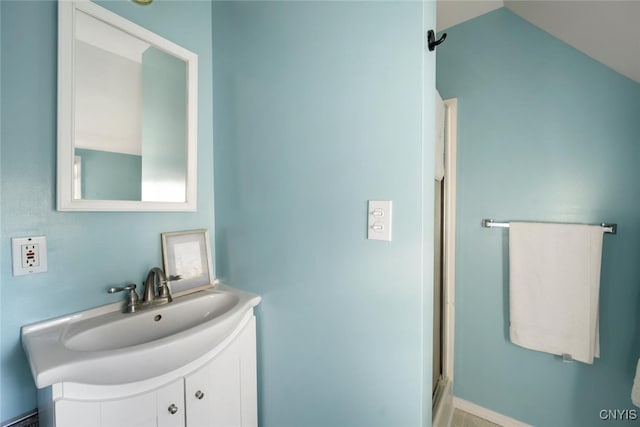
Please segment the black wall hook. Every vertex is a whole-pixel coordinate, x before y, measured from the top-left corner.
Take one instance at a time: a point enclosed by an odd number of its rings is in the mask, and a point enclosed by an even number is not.
[[[448,35],[444,32],[440,38],[441,39],[435,40],[435,33],[433,30],[429,30],[428,33],[428,50],[430,51],[434,51],[436,46],[437,46],[444,42],[447,36]]]

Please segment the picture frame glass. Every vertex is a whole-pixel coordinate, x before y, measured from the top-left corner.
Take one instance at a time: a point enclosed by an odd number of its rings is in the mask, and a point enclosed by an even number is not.
[[[167,277],[180,276],[180,279],[171,282],[172,293],[176,296],[201,290],[214,286],[214,277],[212,265],[208,230],[193,230],[189,231],[162,233],[162,244],[164,268]]]

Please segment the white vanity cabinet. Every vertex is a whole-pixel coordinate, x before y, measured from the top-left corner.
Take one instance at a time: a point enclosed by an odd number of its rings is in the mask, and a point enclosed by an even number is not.
[[[73,427],[106,426],[156,427],[185,427],[184,390],[183,380],[179,379],[159,389],[135,396],[119,399],[100,401],[84,401],[68,399],[60,399],[54,402],[55,426]]]
[[[257,426],[257,415],[256,404],[257,400],[255,332],[253,324],[245,332],[237,337],[232,347],[221,353],[211,361],[198,370],[185,377],[185,386],[187,425],[195,427],[228,427],[232,426],[253,427]]]
[[[72,383],[58,383],[40,390],[38,395],[41,427],[253,427],[257,426],[256,346],[255,318],[252,313],[248,313],[236,330],[218,347],[184,367],[160,377],[129,384],[101,386]]]

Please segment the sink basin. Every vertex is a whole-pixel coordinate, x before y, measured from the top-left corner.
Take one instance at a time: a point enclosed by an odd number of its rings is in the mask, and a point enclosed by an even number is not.
[[[122,304],[112,304],[22,327],[22,343],[28,358],[36,385],[39,389],[61,381],[95,385],[109,385],[122,384],[154,378],[180,368],[215,348],[231,336],[244,319],[260,301],[259,296],[221,285],[214,288],[175,298],[174,302],[133,313],[121,313]]]
[[[151,310],[146,310],[124,315],[118,312],[103,315],[70,324],[62,337],[62,342],[67,349],[78,351],[99,351],[120,349],[147,343],[183,332],[216,318],[232,309],[239,301],[238,295],[228,292],[218,292],[201,295],[197,298],[170,304]]]

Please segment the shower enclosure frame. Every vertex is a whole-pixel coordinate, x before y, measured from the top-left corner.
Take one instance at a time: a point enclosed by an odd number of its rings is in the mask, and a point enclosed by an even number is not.
[[[434,399],[432,417],[434,427],[449,426],[453,416],[454,406],[452,393],[454,374],[454,343],[455,321],[455,249],[456,227],[456,180],[457,146],[457,118],[458,102],[457,98],[444,99],[445,111],[445,167],[443,201],[443,267],[442,312],[442,376],[439,390]]]

